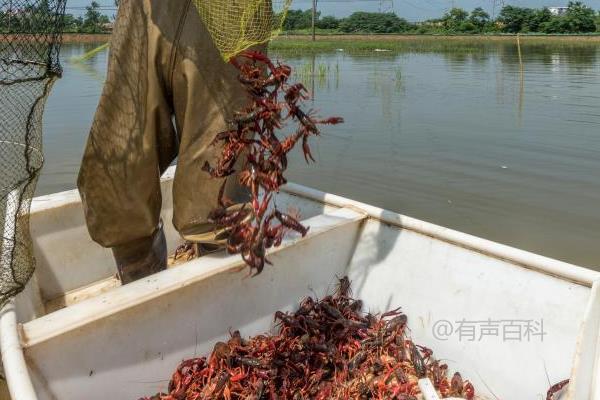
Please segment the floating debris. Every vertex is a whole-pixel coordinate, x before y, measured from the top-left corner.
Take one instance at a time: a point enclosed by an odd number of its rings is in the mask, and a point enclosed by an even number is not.
[[[109,48],[109,43],[105,43],[87,52],[83,55],[78,57],[72,57],[69,61],[73,63],[82,63],[92,58],[96,55],[100,53]]]
[[[170,381],[168,394],[159,394],[139,400],[260,399],[381,399],[414,400],[422,398],[418,380],[425,377],[441,398],[454,398],[475,399],[474,386],[457,372],[449,379],[447,365],[434,358],[432,350],[415,344],[408,336],[407,316],[397,309],[378,316],[362,313],[362,301],[351,298],[349,279],[342,278],[334,295],[317,300],[308,296],[294,313],[277,312],[274,317],[279,327],[277,335],[261,335],[245,340],[238,331],[232,333],[228,342],[218,342],[210,356],[188,360],[180,364]]]

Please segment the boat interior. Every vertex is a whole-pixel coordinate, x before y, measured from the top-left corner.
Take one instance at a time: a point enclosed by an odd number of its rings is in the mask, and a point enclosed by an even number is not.
[[[22,345],[39,398],[132,399],[166,390],[171,371],[184,359],[208,354],[216,341],[227,338],[231,330],[240,330],[245,337],[275,329],[273,315],[277,310],[292,311],[305,296],[321,297],[335,289],[338,278],[349,276],[355,297],[362,299],[368,312],[379,313],[400,307],[408,316],[410,333],[415,341],[429,347],[454,370],[460,370],[488,398],[539,398],[548,389],[548,378],[556,382],[571,376],[573,368],[594,365],[594,359],[580,361],[582,329],[593,310],[599,310],[596,285],[598,273],[549,259],[336,196],[296,185],[288,185],[277,199],[279,209],[297,208],[310,231],[304,238],[292,234],[268,256],[271,263],[259,276],[251,276],[240,257],[214,252],[128,285],[120,286],[111,253],[92,242],[86,230],[80,200],[76,191],[37,198],[32,207],[31,225],[38,265],[34,279],[16,302]],[[506,320],[542,322],[541,335],[510,341],[498,337],[468,341],[457,334],[438,338],[434,329],[439,322]],[[163,179],[163,221],[171,221],[171,169]],[[170,253],[182,242],[169,222],[165,223]],[[594,320],[586,327],[591,333],[599,322]],[[589,333],[589,342],[598,336]]]

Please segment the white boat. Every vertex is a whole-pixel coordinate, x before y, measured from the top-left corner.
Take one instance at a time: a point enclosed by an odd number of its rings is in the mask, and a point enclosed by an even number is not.
[[[126,286],[119,286],[110,252],[93,243],[87,234],[78,193],[72,191],[34,199],[31,223],[38,263],[36,274],[25,292],[3,311],[0,321],[0,334],[4,367],[13,400],[134,399],[166,390],[171,375],[181,360],[210,353],[214,343],[227,337],[230,329],[239,329],[245,337],[271,330],[275,310],[292,310],[305,295],[322,296],[335,285],[337,277],[348,275],[353,282],[355,296],[364,300],[367,310],[380,312],[399,307],[408,315],[413,341],[433,349],[435,355],[472,382],[483,399],[544,399],[549,385],[571,377],[565,398],[574,400],[600,399],[594,376],[599,376],[598,345],[600,318],[599,273],[536,255],[306,187],[289,184],[277,198],[280,209],[289,204],[299,208],[310,230],[306,238],[290,237],[269,256],[274,265],[250,279],[240,257],[214,253]],[[164,221],[171,221],[171,182],[174,170],[170,170],[163,181]],[[171,252],[181,241],[171,226],[166,227]]]

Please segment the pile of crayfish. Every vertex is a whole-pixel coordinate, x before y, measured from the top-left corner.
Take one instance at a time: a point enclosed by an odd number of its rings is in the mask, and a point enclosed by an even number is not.
[[[431,349],[414,344],[408,335],[407,316],[397,309],[378,316],[361,312],[362,302],[351,297],[349,279],[343,278],[334,294],[317,301],[310,297],[303,300],[294,313],[277,312],[274,319],[278,324],[278,333],[274,335],[261,335],[245,340],[236,330],[227,342],[218,342],[209,357],[191,359],[182,363],[172,377],[167,393],[139,400],[188,400],[211,399],[295,400],[306,399],[324,400],[335,399],[379,399],[416,400],[421,398],[417,379],[428,377],[442,398],[452,397],[475,399],[474,386],[457,372],[449,379],[447,365],[434,358]]]
[[[304,236],[309,229],[298,222],[298,215],[292,212],[282,212],[273,204],[274,196],[287,181],[284,174],[288,166],[288,154],[301,142],[306,162],[314,161],[309,144],[309,138],[320,134],[319,125],[335,125],[344,121],[340,117],[318,118],[313,111],[304,112],[300,104],[309,97],[306,89],[301,83],[292,84],[288,83],[293,70],[287,65],[273,62],[261,52],[246,51],[230,61],[239,71],[239,80],[250,98],[247,108],[236,113],[229,130],[219,133],[213,143],[222,147],[222,153],[215,165],[205,164],[202,168],[214,178],[224,180],[218,199],[218,207],[208,215],[208,222],[215,224],[216,230],[227,232],[227,251],[232,254],[240,254],[248,266],[258,275],[267,263],[266,250],[280,245],[287,231],[295,231]],[[246,205],[236,206],[224,196],[224,189],[228,179],[235,176],[252,197]],[[292,132],[285,135],[280,134],[286,129]]]

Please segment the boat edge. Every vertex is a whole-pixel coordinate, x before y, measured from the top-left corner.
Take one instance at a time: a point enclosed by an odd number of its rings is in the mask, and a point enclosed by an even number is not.
[[[502,260],[509,261],[522,267],[562,279],[591,288],[595,281],[600,279],[600,272],[519,249],[448,228],[353,200],[293,183],[289,183],[282,188],[284,192],[311,200],[322,202],[328,205],[343,208],[353,208],[365,213],[371,218],[387,224],[405,229],[496,258]]]

